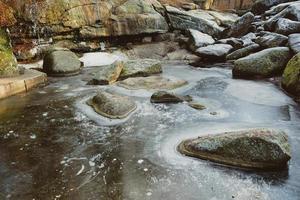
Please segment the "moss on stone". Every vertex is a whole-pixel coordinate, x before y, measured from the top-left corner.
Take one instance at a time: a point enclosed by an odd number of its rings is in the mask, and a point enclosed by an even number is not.
[[[300,96],[300,53],[298,53],[289,61],[284,71],[282,79],[282,86],[289,92],[297,96]]]

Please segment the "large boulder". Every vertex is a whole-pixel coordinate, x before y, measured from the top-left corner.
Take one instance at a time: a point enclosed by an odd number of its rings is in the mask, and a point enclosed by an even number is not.
[[[254,41],[262,47],[265,48],[269,48],[282,46],[286,46],[288,39],[288,37],[287,36],[276,33],[269,32],[265,31],[261,31],[263,32],[260,32],[260,37],[259,37]]]
[[[254,17],[253,13],[249,12],[248,12],[238,19],[231,27],[228,31],[227,35],[229,36],[227,37],[240,37],[248,33],[251,27],[251,23],[254,21]]]
[[[56,49],[50,50],[45,56],[44,58],[43,67],[44,72],[51,76],[70,76],[79,74],[82,66],[82,64],[76,54],[71,51],[67,49],[58,48]]]
[[[289,61],[284,71],[282,79],[282,86],[285,90],[294,95],[300,97],[300,53],[298,53]]]
[[[136,103],[127,97],[107,92],[100,90],[97,94],[97,95],[87,101],[87,104],[91,106],[97,113],[105,117],[112,119],[121,119],[125,118],[137,108]]]
[[[121,73],[119,79],[122,80],[131,77],[146,77],[151,75],[156,74],[162,73],[162,69],[161,62],[157,60],[153,59],[138,59],[136,60],[130,60],[125,62]]]
[[[93,78],[89,83],[89,84],[98,85],[108,85],[113,83],[117,81],[119,77],[124,66],[124,63],[120,61],[115,61],[115,62],[109,65],[98,67],[100,68],[98,72],[96,72]]]
[[[194,157],[219,163],[237,167],[268,170],[281,169],[287,166],[287,162],[291,159],[291,152],[288,137],[284,131],[268,129],[253,129],[249,130],[231,132],[227,132],[215,135],[200,136],[199,138],[185,140],[178,146],[178,150],[185,155]]]
[[[296,34],[293,34],[289,35],[288,39],[288,43],[290,47],[293,51],[293,52],[297,54],[298,53],[300,52],[300,33]]]
[[[141,89],[150,90],[170,90],[178,88],[183,86],[187,84],[187,81],[179,79],[172,77],[166,78],[159,76],[151,76],[147,77],[141,77],[129,78],[122,81],[117,82],[117,85],[124,88],[131,90],[137,90]]]
[[[237,50],[231,53],[226,56],[226,60],[235,60],[249,55],[250,54],[255,52],[259,50],[260,49],[260,45],[259,45],[255,43],[254,44],[247,46],[243,48]]]
[[[192,101],[192,97],[187,95],[185,96],[179,95],[172,93],[164,91],[158,91],[154,93],[153,93],[150,100],[152,104],[153,103],[180,103],[185,101],[190,102],[188,101]]]
[[[19,75],[18,63],[13,53],[12,47],[11,46],[9,37],[5,29],[0,28],[0,77],[9,77]]]
[[[262,14],[266,11],[273,6],[277,5],[278,4],[284,3],[290,1],[288,0],[256,0],[252,7],[252,12],[256,14]]]
[[[233,48],[231,45],[227,44],[215,44],[204,47],[198,48],[195,53],[199,56],[205,59],[208,59],[221,60],[225,59],[226,55],[230,53],[230,52]]]
[[[234,67],[232,71],[233,77],[238,78],[245,78],[266,77],[270,77],[281,74],[285,67],[291,56],[290,51],[288,47],[277,47],[273,48],[266,49],[237,60],[234,63]]]
[[[293,21],[289,19],[281,18],[276,22],[274,29],[276,33],[287,35],[294,33],[299,33],[300,31],[300,22],[298,21]]]
[[[170,22],[172,28],[174,29],[185,30],[192,29],[197,30],[201,32],[215,37],[220,36],[221,32],[225,29],[222,26],[222,21],[219,19],[224,20],[219,17],[218,19],[213,15],[206,11],[201,10],[183,11],[176,8],[170,6],[166,6],[167,15]],[[222,12],[218,14],[222,15]],[[235,17],[237,16],[235,15],[231,15]],[[228,15],[227,13],[226,16]]]
[[[189,39],[188,44],[189,42],[189,48],[193,51],[197,49],[198,48],[213,44],[215,43],[215,40],[209,35],[193,29],[189,29],[188,31]]]

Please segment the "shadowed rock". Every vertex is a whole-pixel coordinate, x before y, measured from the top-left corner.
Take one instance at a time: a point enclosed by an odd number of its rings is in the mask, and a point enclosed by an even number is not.
[[[294,33],[299,33],[300,31],[300,22],[296,21],[293,21],[289,19],[281,18],[276,22],[275,27],[275,32],[278,33],[282,34],[287,35]]]
[[[290,147],[287,136],[283,131],[268,129],[253,129],[249,130],[232,132],[226,132],[221,134],[204,136],[199,137],[195,139],[189,139],[184,141],[178,146],[178,150],[182,153],[186,155],[219,163],[244,168],[248,168],[268,170],[285,168],[291,157]]]
[[[136,109],[136,105],[134,101],[133,101],[127,97],[114,94],[103,91],[99,91],[96,96],[87,101],[87,104],[91,106],[97,113],[105,117],[113,119],[121,119],[125,118]]]
[[[178,95],[173,93],[171,93],[164,91],[159,91],[152,94],[151,99],[151,103],[180,103],[186,101],[192,101],[192,97],[187,95],[185,96]]]
[[[248,33],[251,27],[251,23],[254,21],[254,17],[253,13],[249,12],[248,12],[241,17],[233,24],[229,30],[227,35],[230,37],[239,37],[244,35]]]
[[[288,39],[288,37],[277,33],[267,32],[268,31],[264,31],[260,33],[262,35],[256,39],[255,42],[261,46],[261,47],[265,48],[269,48],[282,46],[286,46]]]
[[[234,60],[238,59],[242,57],[248,56],[250,54],[259,50],[260,49],[260,45],[254,43],[254,44],[247,46],[243,48],[237,50],[231,53],[226,56],[226,60]]]

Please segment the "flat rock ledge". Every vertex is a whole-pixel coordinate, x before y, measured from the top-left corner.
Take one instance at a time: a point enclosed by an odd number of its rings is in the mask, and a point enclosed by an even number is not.
[[[123,119],[129,116],[132,112],[136,110],[137,106],[136,103],[129,98],[128,97],[115,94],[101,90],[96,95],[87,101],[87,104],[92,107],[95,111],[96,112],[104,117],[112,119]]]
[[[47,82],[47,75],[44,73],[34,70],[29,69],[24,71],[24,74],[15,77],[5,78],[1,78],[0,81],[0,99],[1,99],[18,94],[18,93],[27,92],[31,89],[41,84],[43,84]]]
[[[193,139],[189,139],[184,141],[179,144],[178,149],[179,152],[185,155],[211,161],[218,163],[245,169],[272,170],[284,169],[291,157],[290,147],[287,135],[282,131],[267,129],[252,129],[250,130],[232,132],[228,132],[214,135],[203,136]]]

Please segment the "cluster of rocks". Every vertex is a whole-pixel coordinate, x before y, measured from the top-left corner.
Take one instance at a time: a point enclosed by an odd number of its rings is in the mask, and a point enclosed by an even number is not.
[[[231,26],[222,30],[215,27],[202,26],[199,28],[198,26],[185,24],[185,29],[189,38],[186,42],[188,49],[198,56],[203,61],[225,61],[234,63],[232,73],[234,78],[254,79],[255,78],[267,78],[282,75],[282,85],[285,90],[294,95],[299,96],[300,81],[299,76],[300,64],[298,60],[300,49],[300,1],[290,2],[282,1],[266,1],[260,0],[255,3],[252,8],[252,12],[247,12],[236,20],[231,22]],[[177,24],[181,25],[180,20],[177,19]]]

